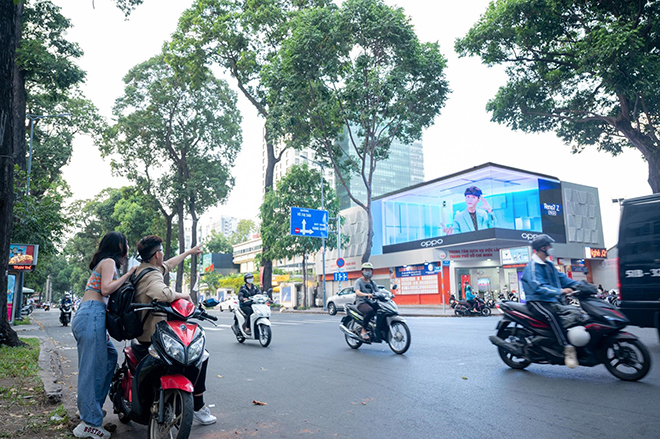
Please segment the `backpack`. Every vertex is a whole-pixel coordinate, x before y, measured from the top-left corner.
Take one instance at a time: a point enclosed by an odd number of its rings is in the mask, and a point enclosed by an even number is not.
[[[143,325],[149,313],[145,313],[144,319],[140,319],[137,312],[130,309],[130,305],[134,303],[137,283],[149,272],[156,271],[156,268],[145,268],[136,278],[134,272],[128,280],[113,293],[109,297],[106,313],[106,328],[110,336],[118,341],[130,340],[139,337],[143,332]]]

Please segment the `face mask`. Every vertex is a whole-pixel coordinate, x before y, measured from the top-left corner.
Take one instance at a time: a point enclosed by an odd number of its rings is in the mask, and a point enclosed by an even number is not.
[[[552,248],[548,248],[546,252],[545,252],[547,256],[552,256],[554,253],[554,249],[551,247]]]
[[[370,270],[366,270],[364,271],[363,272],[363,276],[368,279],[372,277],[372,271]]]
[[[246,283],[251,285],[253,283],[253,279],[247,279]]]

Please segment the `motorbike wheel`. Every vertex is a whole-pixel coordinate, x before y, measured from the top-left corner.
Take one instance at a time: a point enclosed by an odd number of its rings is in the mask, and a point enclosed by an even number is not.
[[[634,339],[632,340],[613,340],[608,344],[604,353],[605,357],[604,363],[607,369],[611,374],[620,379],[626,381],[636,381],[644,377],[650,369],[651,363],[651,358],[647,347],[639,340]]]
[[[459,317],[463,316],[464,315],[460,308],[456,308],[455,311],[455,315]]]
[[[266,347],[270,344],[272,337],[272,333],[271,328],[270,326],[262,324],[258,326],[259,336],[259,341],[262,346],[262,347]]]
[[[240,335],[236,335],[236,338],[239,343],[243,343],[245,341],[245,337],[243,337],[243,336],[239,334]]]
[[[330,302],[327,307],[329,316],[330,315],[336,315],[337,311],[337,309],[334,303]]]
[[[503,348],[498,347],[498,352],[503,362],[513,369],[517,369],[521,370],[527,368],[531,363],[523,358],[517,357]],[[498,331],[497,336],[502,339],[509,342],[517,342],[521,339],[517,336],[514,336],[510,328],[504,327]]]
[[[345,338],[348,345],[353,349],[358,349],[363,343],[362,341],[354,339],[345,334]],[[346,325],[349,330],[353,332],[355,332],[356,325],[355,321],[351,320],[348,325]]]
[[[161,425],[157,421],[157,413],[152,413],[149,422],[149,439],[161,439],[165,438],[180,439],[188,439],[190,435],[193,419],[193,398],[192,394],[178,389],[167,389],[164,394],[164,421]]]
[[[491,314],[491,309],[489,307],[485,306],[481,311],[481,315],[484,316],[490,316]]]
[[[388,343],[392,351],[400,355],[405,353],[409,349],[411,341],[411,336],[409,328],[405,322],[394,322],[391,326],[392,331],[389,335]]]

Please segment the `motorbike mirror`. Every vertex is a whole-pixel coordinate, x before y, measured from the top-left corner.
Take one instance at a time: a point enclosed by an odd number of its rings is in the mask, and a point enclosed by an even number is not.
[[[396,285],[393,285],[392,289],[394,290],[398,289],[398,285],[394,284]]]
[[[212,308],[218,305],[219,304],[218,300],[212,297],[207,299],[202,302],[204,306],[208,308]]]

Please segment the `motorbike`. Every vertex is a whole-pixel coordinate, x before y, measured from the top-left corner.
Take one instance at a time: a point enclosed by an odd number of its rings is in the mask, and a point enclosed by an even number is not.
[[[491,316],[491,310],[482,299],[478,298],[474,298],[476,303],[474,308],[471,307],[471,304],[466,301],[459,301],[454,309],[456,316],[473,316],[477,315],[486,316]]]
[[[452,309],[453,309],[456,307],[457,301],[454,295],[452,293],[449,298],[449,304]]]
[[[372,306],[377,310],[375,321],[371,319],[368,329],[369,339],[365,340],[360,335],[362,327],[363,316],[355,304],[346,304],[346,315],[341,319],[340,329],[345,335],[346,343],[353,349],[357,349],[364,343],[368,344],[386,342],[394,353],[403,354],[410,348],[411,336],[409,328],[405,321],[399,314],[397,305],[393,301],[393,295],[385,290],[381,290],[373,294]],[[381,327],[377,329],[377,322],[381,322]]]
[[[605,298],[606,301],[615,307],[619,308],[618,307],[619,305],[618,302],[618,297],[615,291],[613,290],[609,292],[609,293]]]
[[[32,304],[27,304],[27,305],[21,308],[21,316],[28,316],[33,312],[34,308]]]
[[[47,303],[43,305],[44,312],[45,311],[49,311],[50,309],[50,304]]]
[[[627,381],[637,381],[647,375],[651,365],[651,358],[647,347],[635,336],[623,330],[630,321],[623,314],[610,304],[595,297],[595,288],[583,283],[573,294],[578,298],[585,315],[580,310],[582,321],[574,321],[572,325],[565,325],[568,329],[568,340],[576,347],[579,364],[588,367],[604,364],[608,371],[617,378]],[[528,309],[526,305],[512,302],[505,302],[499,305],[504,314],[502,319],[497,325],[497,335],[488,337],[497,348],[499,355],[506,365],[514,369],[524,369],[532,363],[564,365],[563,349],[556,339],[548,323],[537,319]]]
[[[488,291],[484,294],[484,298],[486,305],[490,308],[496,307],[495,306],[495,301],[493,298],[493,294],[489,291]]]
[[[63,326],[68,326],[68,325],[71,321],[72,309],[72,305],[67,303],[66,303],[60,306],[60,315],[59,319]]]
[[[269,297],[264,294],[256,294],[250,299],[241,304],[245,306],[251,306],[253,311],[250,317],[249,327],[250,333],[245,332],[244,328],[246,316],[239,305],[233,308],[234,318],[234,323],[231,328],[235,335],[238,342],[242,343],[247,339],[258,339],[260,343],[263,347],[267,347],[270,343],[272,339],[271,323],[270,321],[271,311],[269,305]]]
[[[147,348],[136,342],[124,348],[124,361],[114,374],[110,387],[110,398],[113,404],[113,409],[122,423],[133,421],[148,426],[148,439],[164,438],[188,439],[193,421],[193,396],[194,384],[204,362],[210,354],[205,349],[205,330],[196,323],[189,322],[192,319],[215,322],[217,318],[206,313],[201,306],[197,308],[189,301],[180,299],[170,303],[158,302],[154,301],[150,304],[134,304],[130,307],[135,311],[155,311],[167,315],[167,321],[161,321],[156,324],[156,329],[151,338],[151,345]]]

